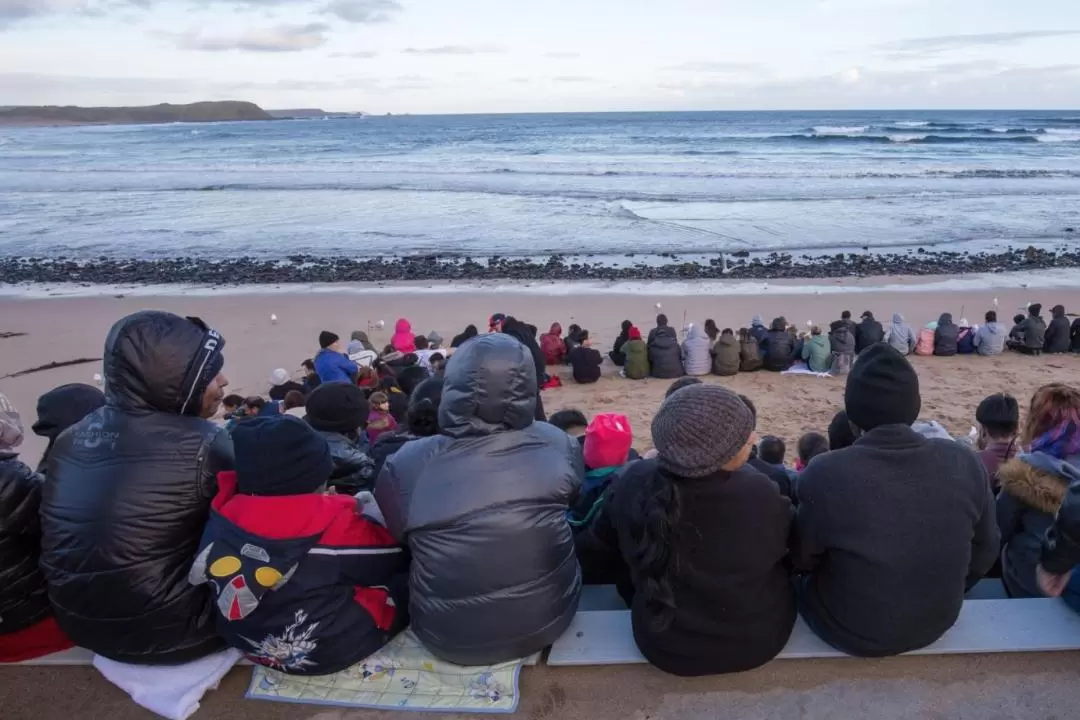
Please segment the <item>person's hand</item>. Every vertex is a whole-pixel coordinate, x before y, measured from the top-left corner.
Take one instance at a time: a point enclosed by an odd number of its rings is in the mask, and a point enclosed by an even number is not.
[[[1045,595],[1053,598],[1060,597],[1071,579],[1072,571],[1062,575],[1051,574],[1039,565],[1036,572],[1038,585]]]

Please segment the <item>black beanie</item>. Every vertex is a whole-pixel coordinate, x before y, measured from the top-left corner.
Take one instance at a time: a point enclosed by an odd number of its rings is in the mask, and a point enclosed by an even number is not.
[[[349,434],[366,427],[369,410],[369,405],[364,393],[359,387],[343,382],[323,383],[309,395],[305,406],[307,422],[316,430]]]
[[[850,426],[846,411],[842,410],[835,415],[828,428],[829,444],[830,451],[839,450],[851,446],[857,440]]]
[[[256,417],[237,424],[231,433],[234,450],[238,493],[259,496],[279,496],[309,494],[318,490],[327,483],[334,467],[327,441],[300,419],[287,415]]]
[[[911,425],[917,420],[921,407],[918,377],[914,369],[905,357],[887,343],[877,343],[866,350],[858,358],[848,377],[845,394],[845,408],[850,422],[863,431],[869,431],[880,426],[895,424]]]
[[[320,332],[319,341],[320,348],[325,349],[335,343],[340,339],[339,336],[329,331],[325,331]]]

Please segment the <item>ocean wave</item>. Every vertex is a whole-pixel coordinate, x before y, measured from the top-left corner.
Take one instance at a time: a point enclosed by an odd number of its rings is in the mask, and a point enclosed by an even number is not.
[[[867,125],[861,126],[816,126],[811,128],[811,132],[820,135],[846,135],[864,133],[871,127]]]
[[[986,135],[950,135],[911,133],[885,135],[819,135],[799,134],[771,136],[763,140],[770,142],[798,142],[889,144],[967,144],[990,143],[1031,143],[1038,142],[1040,138],[1032,135],[1008,135],[993,137]]]

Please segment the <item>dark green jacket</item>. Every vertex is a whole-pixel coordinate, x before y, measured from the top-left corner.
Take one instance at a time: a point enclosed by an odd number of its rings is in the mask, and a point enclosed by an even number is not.
[[[651,370],[647,344],[641,339],[627,341],[620,350],[626,357],[624,371],[627,378],[637,380],[644,379],[650,376]]]

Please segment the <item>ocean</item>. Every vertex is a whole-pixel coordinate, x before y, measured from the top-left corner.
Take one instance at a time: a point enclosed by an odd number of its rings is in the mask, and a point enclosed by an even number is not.
[[[359,258],[414,255],[534,258],[552,254],[612,259],[773,252],[818,256],[839,252],[944,250],[991,252],[1013,247],[1075,248],[1080,229],[1080,111],[893,111],[885,112],[734,112],[376,117],[297,121],[54,128],[0,128],[0,257],[274,259],[298,255]]]

